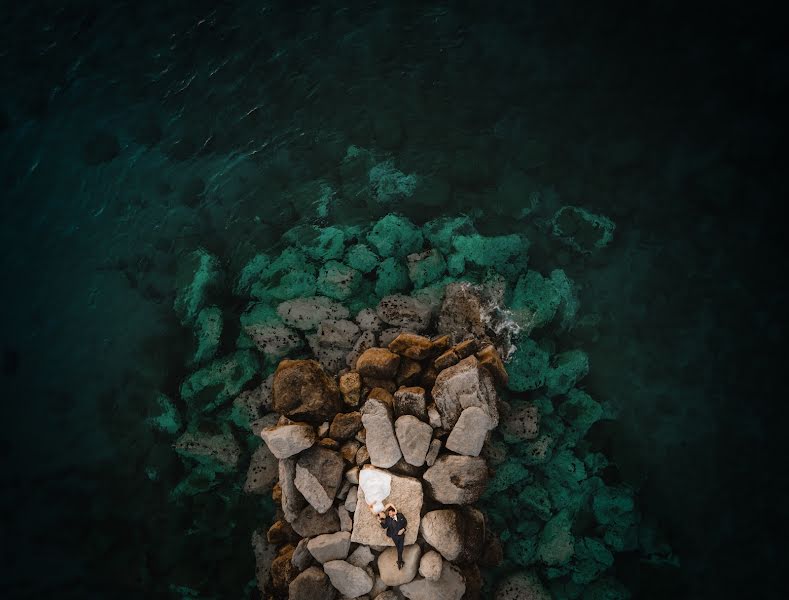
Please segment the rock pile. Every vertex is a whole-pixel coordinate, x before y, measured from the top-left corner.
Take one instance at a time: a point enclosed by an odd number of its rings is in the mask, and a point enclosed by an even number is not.
[[[259,575],[269,567],[259,564],[258,580],[264,597],[316,600],[342,598],[436,600],[457,600],[479,596],[481,578],[477,564],[484,548],[497,544],[486,532],[485,517],[473,504],[482,497],[489,475],[486,460],[480,456],[490,431],[499,423],[499,402],[495,385],[508,379],[497,349],[485,338],[423,334],[427,317],[413,298],[394,297],[377,311],[386,321],[403,327],[384,345],[376,345],[374,332],[363,348],[357,341],[333,343],[349,351],[348,367],[339,372],[337,382],[316,359],[282,360],[272,378],[272,406],[280,415],[278,422],[261,428],[260,435],[279,464],[274,496],[279,505],[277,519],[266,534],[269,542],[278,547],[273,554],[268,578]],[[359,482],[361,471],[371,469],[386,473],[392,480],[385,502],[394,504],[407,520],[403,568],[398,570],[396,548],[380,525]],[[341,321],[324,320],[318,331],[335,337],[353,329]]]

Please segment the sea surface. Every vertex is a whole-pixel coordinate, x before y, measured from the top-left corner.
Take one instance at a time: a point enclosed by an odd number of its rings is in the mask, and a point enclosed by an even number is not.
[[[2,598],[111,598],[178,597],[172,586],[198,587],[199,597],[244,598],[255,569],[248,534],[271,518],[271,506],[249,497],[228,515],[220,498],[207,494],[179,506],[166,500],[174,481],[153,477],[149,465],[173,462],[169,442],[143,425],[156,391],[174,392],[189,371],[184,362],[192,340],[172,313],[178,255],[203,246],[236,273],[255,252],[279,249],[283,232],[299,223],[322,223],[313,207],[293,206],[286,193],[307,180],[334,180],[349,145],[371,149],[406,173],[435,177],[439,190],[432,202],[395,201],[372,207],[346,205],[331,217],[335,224],[368,223],[391,211],[420,224],[440,216],[470,215],[485,236],[517,232],[536,239],[541,230],[525,211],[535,190],[551,205],[576,204],[617,223],[613,243],[590,257],[534,242],[529,265],[545,273],[560,267],[578,284],[582,310],[601,317],[596,336],[585,345],[592,366],[584,387],[617,410],[610,442],[622,479],[638,485],[642,514],[664,531],[681,565],[656,577],[631,554],[618,556],[612,572],[639,598],[775,598],[786,502],[775,487],[785,473],[777,433],[783,430],[786,291],[785,231],[786,164],[782,159],[789,65],[778,15],[760,4],[629,2],[351,2],[96,1],[4,3],[0,20],[0,151],[2,319],[2,531]]]

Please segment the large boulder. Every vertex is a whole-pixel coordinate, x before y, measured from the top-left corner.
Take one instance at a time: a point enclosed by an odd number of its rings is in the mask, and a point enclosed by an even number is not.
[[[246,336],[267,359],[278,360],[299,349],[303,346],[303,341],[298,332],[284,325],[276,323],[272,324],[251,324],[243,326],[243,331]]]
[[[327,561],[323,566],[325,572],[328,576],[332,584],[340,593],[349,598],[356,598],[370,592],[373,586],[373,579],[366,571],[343,560]]]
[[[277,308],[277,314],[287,325],[304,331],[316,329],[322,321],[330,319],[346,319],[349,315],[349,311],[340,303],[323,296],[314,296],[294,299],[283,302]]]
[[[477,338],[483,338],[485,334],[485,327],[483,319],[485,302],[482,296],[481,288],[472,285],[466,282],[457,282],[447,285],[443,303],[439,315],[437,328],[440,332],[450,335],[453,343],[457,343],[471,335]]]
[[[327,319],[321,322],[318,329],[317,336],[318,343],[323,346],[348,349],[352,348],[356,339],[360,333],[360,329],[356,323],[348,320]]]
[[[384,323],[407,330],[417,332],[424,331],[429,325],[432,315],[431,306],[411,296],[396,294],[382,298],[377,307],[376,311],[378,316]]]
[[[422,466],[425,461],[426,455],[431,443],[433,431],[430,425],[420,420],[412,415],[405,415],[398,418],[395,424],[395,431],[404,460],[409,464],[418,467]]]
[[[426,513],[423,517],[420,525],[423,538],[447,560],[459,563],[469,563],[477,560],[480,555],[485,537],[485,526],[484,517],[480,511],[471,507],[464,507],[460,509],[450,508],[437,510]]]
[[[419,574],[426,579],[433,581],[440,579],[443,565],[443,559],[440,553],[434,550],[428,550],[421,558],[419,568]]]
[[[411,582],[416,576],[419,568],[421,555],[421,548],[416,544],[404,547],[403,556],[403,562],[405,563],[402,569],[398,568],[397,563],[397,549],[393,547],[388,548],[381,553],[378,557],[377,564],[381,580],[388,586],[398,586]]]
[[[319,363],[313,360],[282,360],[274,374],[273,389],[273,410],[293,420],[302,420],[312,423],[319,424],[334,416],[343,407],[336,382],[324,372]]]
[[[261,431],[260,435],[273,455],[279,459],[284,459],[293,456],[314,445],[317,439],[314,428],[310,425],[306,423],[289,423],[291,424],[278,425],[265,428]]]
[[[572,557],[574,553],[575,538],[572,532],[572,517],[568,510],[562,510],[546,524],[540,536],[537,554],[541,561],[550,566],[560,566],[566,564]]]
[[[435,403],[442,420],[442,425],[446,430],[454,427],[463,409],[473,406],[482,407],[488,414],[491,421],[491,428],[497,426],[498,422],[497,396],[493,379],[487,370],[480,367],[477,359],[474,355],[466,357],[455,365],[445,369],[438,374],[432,392]]]
[[[320,563],[324,563],[332,560],[344,560],[348,557],[348,553],[350,548],[350,533],[345,531],[341,531],[330,534],[325,534],[319,535],[309,540],[307,544],[307,548],[312,556]]]
[[[286,519],[289,523],[293,523],[299,516],[302,510],[308,504],[296,487],[295,482],[296,458],[290,457],[279,461],[279,482],[281,494],[281,506]]]
[[[331,508],[335,497],[342,482],[344,465],[344,460],[339,453],[321,446],[316,446],[301,454],[296,463],[295,478],[294,482],[296,487],[307,501],[320,513],[324,513]]]
[[[407,584],[400,586],[399,591],[410,600],[461,600],[465,594],[466,586],[463,575],[455,565],[444,563],[440,578],[434,581],[423,578],[419,578]]]
[[[479,457],[474,457],[454,455],[443,455],[424,473],[423,478],[427,486],[427,492],[433,499],[445,504],[470,504],[479,500],[484,491],[488,476],[488,472],[485,460]]]
[[[230,355],[215,360],[189,376],[181,385],[180,392],[182,398],[192,411],[209,412],[217,408],[232,398],[236,397],[247,383],[258,373],[259,367],[258,360],[250,350],[240,350]]]
[[[415,544],[419,531],[420,515],[423,502],[423,495],[422,486],[419,479],[391,474],[390,495],[384,500],[384,504],[393,503],[406,518],[408,523],[405,536],[405,545]],[[357,492],[357,498],[351,542],[373,546],[394,546],[394,542],[387,536],[385,530],[381,528],[377,516],[370,511],[363,490],[360,485]]]
[[[296,518],[291,523],[293,530],[299,535],[303,537],[311,537],[328,533],[334,533],[340,531],[340,523],[337,511],[331,510],[324,513],[318,513],[311,505],[307,505],[301,510]]]
[[[518,572],[511,575],[501,582],[498,587],[496,593],[495,600],[551,600],[552,596],[544,586],[537,575],[531,572]]]
[[[333,600],[336,596],[336,591],[325,572],[317,566],[313,566],[308,568],[299,574],[288,586],[288,596],[289,600],[301,600],[305,599],[314,600]]]
[[[394,430],[391,406],[387,402],[369,396],[362,410],[362,420],[366,433],[366,444],[371,463],[377,467],[389,468],[396,464],[402,455]]]
[[[491,419],[486,410],[477,406],[471,406],[464,409],[446,441],[446,448],[450,451],[469,456],[479,456],[491,425]]]

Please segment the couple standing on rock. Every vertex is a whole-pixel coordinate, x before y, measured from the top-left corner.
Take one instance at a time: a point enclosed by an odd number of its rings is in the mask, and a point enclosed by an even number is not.
[[[407,522],[406,518],[403,514],[398,512],[394,505],[388,504],[386,508],[386,512],[379,512],[377,515],[382,528],[386,529],[386,533],[394,542],[397,549],[398,559],[397,563],[398,569],[402,569],[404,565],[403,556],[405,534],[407,526]]]

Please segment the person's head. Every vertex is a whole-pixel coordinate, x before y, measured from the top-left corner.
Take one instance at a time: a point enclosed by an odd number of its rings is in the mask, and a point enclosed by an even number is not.
[[[395,517],[397,513],[397,511],[395,507],[390,505],[387,509],[387,512],[388,516],[393,517]]]

